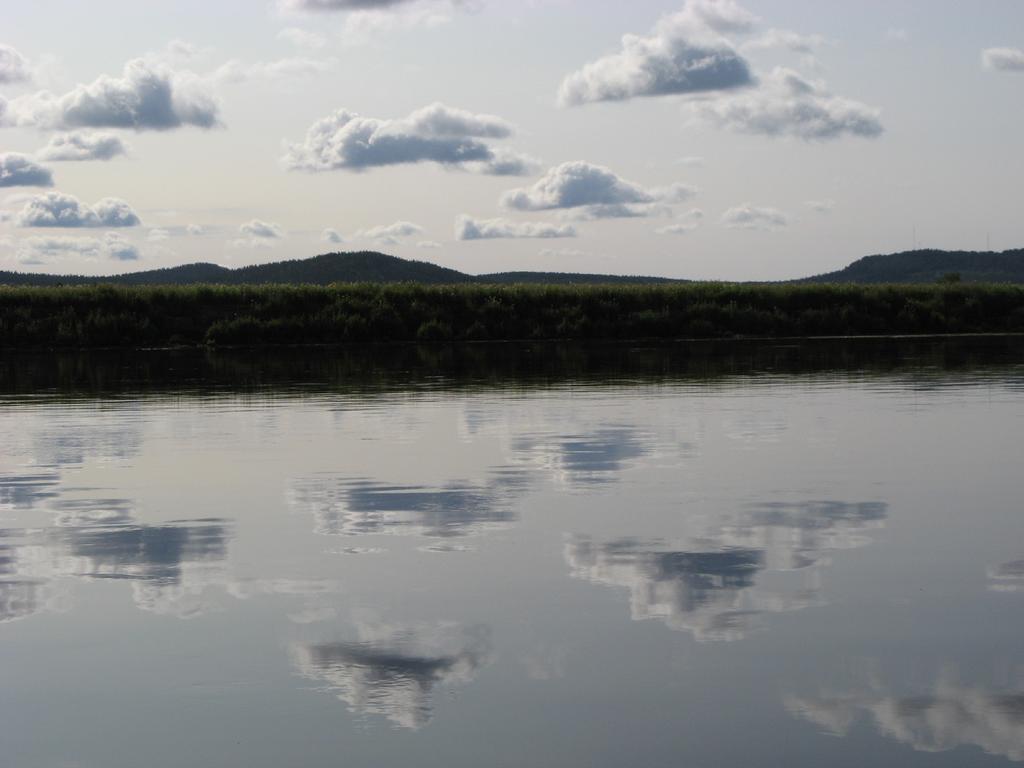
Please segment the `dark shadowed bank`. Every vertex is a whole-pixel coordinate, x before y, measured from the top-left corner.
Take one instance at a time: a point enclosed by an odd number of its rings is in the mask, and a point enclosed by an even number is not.
[[[539,286],[376,284],[324,286],[140,286],[18,287],[0,288],[0,347],[132,347],[193,345],[330,344],[356,342],[425,342],[511,340],[602,340],[1024,332],[1024,286],[963,284],[929,285],[762,285],[706,284],[624,286]]]
[[[239,394],[280,398],[351,395],[360,397],[414,392],[426,397],[454,391],[525,391],[562,386],[593,388],[646,385],[749,386],[749,377],[797,377],[804,380],[849,376],[887,386],[894,381],[921,390],[958,383],[982,386],[993,377],[1006,382],[1006,370],[1024,365],[1024,335],[902,337],[784,340],[713,340],[670,342],[535,342],[480,344],[411,344],[266,347],[257,349],[196,347],[166,349],[46,350],[12,350],[0,355],[0,404],[7,398],[31,397],[33,401],[129,398],[229,397]]]

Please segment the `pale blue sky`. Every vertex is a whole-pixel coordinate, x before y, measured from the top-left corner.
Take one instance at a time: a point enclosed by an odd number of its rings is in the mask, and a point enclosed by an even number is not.
[[[372,11],[345,8],[352,0],[149,2],[50,0],[3,5],[0,18],[0,269],[101,274],[205,260],[233,266],[340,250],[374,249],[475,272],[521,269],[588,271],[732,279],[784,278],[828,271],[866,254],[907,249],[917,245],[955,249],[1012,248],[1024,243],[1019,180],[1024,176],[1024,6],[1017,2],[793,2],[529,0],[399,0]]]

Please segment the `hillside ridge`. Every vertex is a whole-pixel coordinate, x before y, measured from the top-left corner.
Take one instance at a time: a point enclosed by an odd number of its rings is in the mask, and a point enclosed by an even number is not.
[[[373,251],[334,252],[311,257],[233,268],[202,262],[136,272],[99,276],[65,275],[0,271],[0,285],[46,286],[65,285],[181,285],[202,284],[225,285],[264,284],[397,283],[409,282],[434,285],[453,284],[665,284],[693,282],[688,280],[656,276],[520,271],[473,275],[428,262],[405,259]],[[1024,249],[990,252],[923,250],[865,256],[840,270],[779,283],[931,283],[955,273],[964,282],[1024,283]]]

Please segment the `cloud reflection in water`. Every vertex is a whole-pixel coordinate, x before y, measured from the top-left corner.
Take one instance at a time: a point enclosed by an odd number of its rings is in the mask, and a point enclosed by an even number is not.
[[[382,715],[400,728],[417,729],[427,724],[433,715],[432,694],[437,686],[469,682],[488,660],[491,648],[490,633],[485,627],[460,628],[446,625],[427,627],[383,627],[360,625],[358,641],[297,645],[293,647],[293,658],[298,672],[306,678],[325,683],[327,688],[347,704],[351,712],[362,715]]]
[[[829,552],[857,547],[869,542],[866,531],[883,525],[888,513],[886,504],[877,502],[857,503],[818,501],[792,504],[762,504],[710,530],[707,534],[681,545],[662,540],[644,541],[624,538],[600,543],[579,535],[568,539],[564,553],[572,575],[595,583],[629,588],[632,619],[659,619],[673,629],[690,632],[699,640],[735,640],[743,637],[759,615],[797,610],[823,603],[813,569],[827,564]],[[766,571],[808,571],[808,577],[791,592],[768,591],[758,588],[757,575]]]
[[[989,754],[1002,756],[1016,762],[1024,761],[1024,692],[994,692],[949,682],[939,682],[931,693],[913,696],[853,695],[830,697],[788,697],[784,703],[791,713],[816,725],[830,735],[846,737],[857,722],[866,717],[882,735],[924,752],[941,752],[968,745],[977,746]]]

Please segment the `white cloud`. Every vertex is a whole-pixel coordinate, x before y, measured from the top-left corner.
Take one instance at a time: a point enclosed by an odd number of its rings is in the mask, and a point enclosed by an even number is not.
[[[655,234],[670,235],[682,235],[692,231],[699,226],[704,217],[703,211],[695,208],[682,215],[677,222],[660,228],[655,230]]]
[[[727,227],[737,229],[767,230],[769,231],[783,228],[789,225],[789,218],[782,212],[774,208],[753,206],[748,203],[728,209],[722,216],[721,221]]]
[[[72,228],[95,227],[128,227],[140,225],[140,221],[137,215],[125,201],[115,198],[105,198],[90,206],[82,203],[73,196],[58,192],[51,192],[31,197],[16,218],[20,227],[51,227]]]
[[[119,137],[111,133],[77,131],[75,132],[55,135],[44,148],[37,153],[38,158],[49,161],[80,161],[107,160],[127,154],[127,147]]]
[[[11,46],[0,44],[0,84],[10,84],[28,81],[32,77],[27,59]]]
[[[885,37],[889,40],[897,42],[905,42],[909,40],[910,35],[906,29],[893,27],[888,27],[885,32]]]
[[[131,261],[138,260],[140,256],[139,250],[121,234],[113,232],[109,232],[105,234],[102,247],[104,252],[111,258],[120,261]]]
[[[516,222],[501,218],[484,220],[474,219],[466,215],[461,215],[455,221],[455,239],[464,241],[471,240],[525,238],[568,238],[578,236],[575,228],[570,225],[558,225],[545,222]]]
[[[422,249],[439,249],[443,246],[436,241],[428,240],[417,242],[416,247]]]
[[[278,241],[284,238],[286,234],[279,224],[254,219],[240,225],[239,230],[240,237],[230,243],[233,247],[242,248],[256,248],[271,247]]]
[[[777,67],[761,87],[751,93],[709,100],[696,106],[698,113],[719,126],[740,132],[772,136],[788,135],[807,140],[825,141],[848,135],[870,138],[878,137],[883,131],[879,110],[867,106],[862,103],[830,94],[821,83],[808,80],[792,70]]]
[[[119,233],[107,232],[102,239],[90,237],[71,237],[63,236],[41,237],[33,236],[19,240],[16,255],[21,264],[32,265],[46,264],[54,259],[61,259],[68,256],[76,256],[92,259],[102,256],[121,261],[137,260],[140,254],[137,248]]]
[[[194,236],[200,236],[205,234],[205,230],[203,226],[194,224],[189,224],[186,228],[187,234]]]
[[[99,254],[101,245],[100,241],[94,238],[84,238],[58,236],[54,237],[28,237],[18,242],[17,251],[17,257],[22,264],[45,264],[49,258],[62,257],[69,254],[94,258]]]
[[[102,127],[141,130],[169,130],[189,125],[211,129],[219,124],[219,108],[210,90],[209,82],[190,72],[176,71],[157,61],[139,58],[127,62],[120,77],[101,76],[89,84],[80,85],[60,96],[44,91],[11,99],[0,114],[6,124],[47,129]]]
[[[984,68],[994,71],[1009,72],[1024,72],[1024,50],[1006,47],[990,48],[983,50],[981,56]]]
[[[514,130],[509,123],[494,115],[476,114],[435,103],[399,119],[366,118],[343,109],[313,124],[302,143],[289,143],[282,161],[286,169],[313,172],[340,170],[363,171],[375,167],[426,162],[435,162],[447,167],[464,169],[499,175],[525,171],[529,163],[526,159],[493,149],[486,141],[510,137]]]
[[[650,36],[626,35],[622,38],[622,51],[593,61],[563,80],[559,93],[559,103],[566,106],[602,101],[619,101],[637,97],[705,93],[728,90],[750,85],[755,81],[747,62],[720,33],[746,33],[754,27],[756,19],[730,0],[690,0],[681,12],[665,17],[658,23]]]
[[[531,187],[510,190],[501,197],[500,204],[507,209],[524,211],[567,210],[577,220],[643,217],[666,211],[665,206],[689,199],[696,191],[686,184],[675,184],[660,188],[646,188],[621,178],[607,168],[582,161],[571,161],[552,168]]]
[[[340,244],[345,242],[344,237],[336,230],[332,228],[325,228],[321,234],[321,240],[328,243],[335,244]]]
[[[0,153],[0,188],[7,187],[53,187],[52,173],[29,157],[18,153]]]
[[[416,224],[408,221],[399,221],[388,225],[382,225],[359,231],[356,236],[362,239],[375,241],[380,244],[391,245],[399,244],[402,238],[409,237],[424,232],[423,228]]]
[[[277,35],[278,39],[284,40],[300,48],[311,50],[318,50],[324,47],[326,40],[322,35],[296,27],[289,27],[280,31]]]

